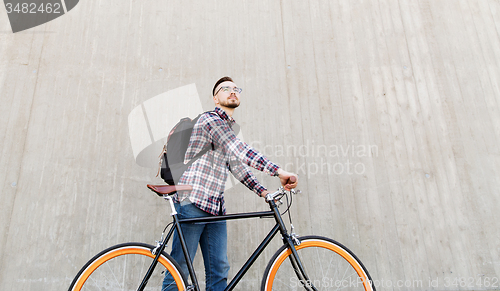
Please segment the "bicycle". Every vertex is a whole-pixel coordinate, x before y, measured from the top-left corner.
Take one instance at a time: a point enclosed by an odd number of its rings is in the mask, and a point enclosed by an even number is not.
[[[233,290],[248,270],[278,232],[282,235],[283,246],[278,249],[267,265],[261,284],[261,291],[278,290],[356,290],[375,291],[371,278],[367,270],[355,254],[341,244],[329,238],[318,236],[298,236],[294,233],[290,208],[296,190],[286,191],[281,186],[276,192],[267,194],[266,201],[270,207],[269,211],[241,213],[201,218],[178,219],[171,196],[177,191],[192,190],[190,185],[147,185],[148,188],[169,202],[173,221],[166,226],[162,233],[160,241],[156,241],[156,246],[142,243],[126,243],[113,246],[99,253],[86,263],[78,273],[70,285],[69,291],[94,290],[161,290],[164,272],[171,272],[178,290],[200,290],[193,266],[189,259],[186,258],[189,274],[183,274],[178,263],[168,254],[164,250],[174,231],[178,231],[185,258],[189,257],[180,225],[184,223],[207,223],[219,221],[252,218],[274,217],[276,224],[229,283],[225,290]],[[282,217],[288,211],[292,233],[288,232]],[[286,210],[281,214],[277,207],[283,204],[283,197],[286,197]],[[171,226],[165,238],[164,236],[169,226]]]

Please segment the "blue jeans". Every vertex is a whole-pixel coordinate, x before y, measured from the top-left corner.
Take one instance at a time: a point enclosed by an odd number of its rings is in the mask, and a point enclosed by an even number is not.
[[[220,222],[197,224],[182,224],[181,227],[186,243],[191,261],[192,262],[196,253],[199,242],[204,261],[206,281],[206,291],[221,291],[226,289],[229,266],[227,255],[227,232],[225,220]],[[175,208],[178,213],[177,217],[180,219],[213,216],[201,210],[192,204],[182,205],[175,203]],[[182,270],[188,279],[189,273],[177,232],[175,230],[172,242],[172,250],[170,255],[180,264]],[[177,290],[175,286],[175,282],[170,274],[166,274],[163,283],[162,290]]]

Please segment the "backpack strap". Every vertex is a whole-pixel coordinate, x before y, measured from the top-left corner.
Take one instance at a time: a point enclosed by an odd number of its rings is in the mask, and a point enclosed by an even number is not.
[[[211,143],[211,146],[208,146],[203,149],[197,154],[192,158],[190,162],[193,160],[195,160],[199,158],[204,155],[204,154],[210,150],[215,150],[214,145],[215,144]]]
[[[215,150],[215,147],[213,142],[212,141],[211,146],[208,146],[203,149],[192,158],[191,159],[186,165],[190,166],[193,163],[199,158],[209,151],[210,150]],[[204,114],[216,114],[214,110],[210,110],[212,111],[207,111],[198,115],[194,120],[196,120],[197,123],[198,121],[198,119]]]

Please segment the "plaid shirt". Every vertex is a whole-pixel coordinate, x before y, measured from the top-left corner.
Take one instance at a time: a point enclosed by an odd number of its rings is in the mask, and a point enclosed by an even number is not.
[[[267,189],[262,186],[251,171],[247,167],[247,165],[273,176],[277,175],[278,166],[244,142],[238,139],[231,126],[236,122],[223,109],[216,107],[214,111],[208,112],[202,115],[194,126],[185,157],[185,164],[202,150],[213,143],[215,150],[210,150],[201,157],[188,168],[181,177],[178,184],[192,185],[193,191],[180,191],[174,195],[174,201],[179,202],[187,198],[200,209],[213,215],[226,214],[223,194],[229,170],[241,183],[259,195]]]

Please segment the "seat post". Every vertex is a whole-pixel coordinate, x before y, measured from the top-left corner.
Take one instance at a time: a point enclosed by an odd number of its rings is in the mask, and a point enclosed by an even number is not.
[[[173,200],[171,196],[167,194],[163,195],[163,197],[164,199],[169,201],[171,209],[171,211],[172,211],[170,215],[172,216],[177,215],[177,214],[174,204]]]

